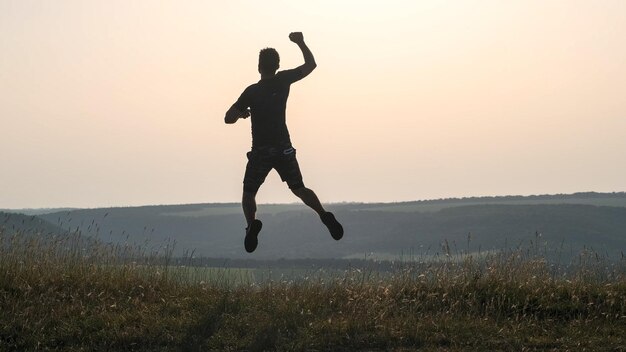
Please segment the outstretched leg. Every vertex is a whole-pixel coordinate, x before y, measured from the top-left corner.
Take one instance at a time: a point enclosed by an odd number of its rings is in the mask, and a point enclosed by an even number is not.
[[[300,187],[302,188],[292,189],[292,192],[297,196],[308,206],[317,212],[321,220],[328,229],[334,239],[337,240],[341,239],[343,236],[343,228],[341,224],[335,218],[333,213],[325,211],[323,207],[316,194],[312,190],[305,187]]]
[[[297,196],[308,206],[317,212],[321,216],[326,212],[314,191],[306,187],[302,187],[297,189],[292,189],[292,192]]]

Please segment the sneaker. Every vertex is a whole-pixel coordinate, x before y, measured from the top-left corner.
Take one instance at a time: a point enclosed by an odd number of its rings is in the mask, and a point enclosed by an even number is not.
[[[320,216],[321,220],[328,229],[332,237],[336,240],[340,240],[343,236],[344,231],[342,226],[336,219],[333,213],[329,212],[325,212]]]
[[[262,227],[262,222],[256,218],[246,229],[246,234],[244,244],[245,249],[248,253],[252,253],[257,247],[258,243],[258,239],[257,237]]]

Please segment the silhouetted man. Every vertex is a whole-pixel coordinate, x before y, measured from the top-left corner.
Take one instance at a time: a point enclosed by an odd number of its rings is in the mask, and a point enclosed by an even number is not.
[[[298,45],[303,54],[305,63],[294,69],[277,72],[279,65],[279,56],[276,50],[272,48],[262,49],[259,54],[258,70],[261,75],[261,80],[245,89],[239,98],[227,112],[225,116],[225,123],[233,124],[240,118],[244,119],[251,116],[252,134],[252,149],[247,154],[248,161],[243,182],[242,207],[247,223],[244,245],[247,252],[253,252],[259,243],[257,237],[262,227],[262,222],[255,217],[257,208],[255,199],[256,193],[270,171],[275,168],[282,180],[287,183],[292,192],[307,205],[317,212],[335,240],[342,239],[343,229],[332,213],[325,211],[316,194],[310,189],[305,187],[296,157],[296,149],[292,146],[286,123],[285,112],[291,84],[309,75],[317,67],[313,55],[305,43],[301,32],[294,32],[289,35],[289,39]]]

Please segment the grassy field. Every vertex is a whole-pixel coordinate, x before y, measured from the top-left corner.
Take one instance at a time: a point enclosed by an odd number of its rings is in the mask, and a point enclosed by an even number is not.
[[[258,281],[248,269],[170,267],[167,252],[147,254],[140,258],[134,257],[135,248],[101,245],[78,246],[73,236],[44,241],[18,235],[9,238],[0,235],[0,351],[58,350],[67,351],[245,351],[466,351],[626,351],[626,261],[608,262],[594,253],[582,253],[577,262],[567,267],[558,267],[527,250],[495,253],[479,259],[471,257],[435,263],[403,263],[391,274],[381,275],[374,271],[354,270],[291,280],[282,274]]]

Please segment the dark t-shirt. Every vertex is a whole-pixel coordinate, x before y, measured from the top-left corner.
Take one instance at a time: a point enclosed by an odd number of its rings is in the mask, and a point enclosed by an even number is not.
[[[251,113],[252,143],[253,147],[276,146],[290,144],[290,139],[285,117],[286,106],[291,84],[303,78],[301,70],[297,68],[293,69],[277,72],[275,76],[269,78],[263,79],[256,83],[247,87],[233,106],[242,112],[249,108]]]

